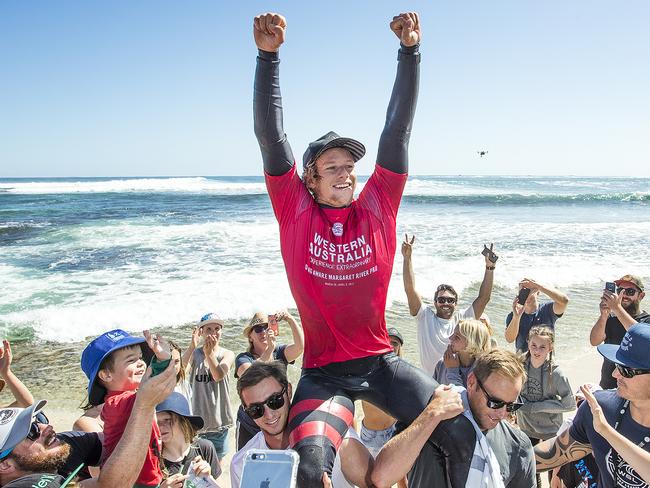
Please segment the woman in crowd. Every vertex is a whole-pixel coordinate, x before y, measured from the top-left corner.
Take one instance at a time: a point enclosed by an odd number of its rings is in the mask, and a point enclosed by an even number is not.
[[[481,354],[488,351],[492,348],[490,329],[481,321],[474,319],[464,319],[457,324],[449,340],[449,344],[442,359],[438,362],[434,371],[434,379],[441,384],[453,384],[466,387],[467,376],[476,358]]]
[[[248,350],[237,355],[235,362],[235,378],[239,378],[251,365],[255,361],[269,361],[278,360],[286,364],[293,363],[304,351],[304,338],[302,329],[292,315],[284,310],[273,315],[266,315],[261,312],[256,312],[248,325],[244,328],[243,333],[249,343]],[[260,430],[255,423],[244,411],[240,404],[237,414],[237,450],[241,449]],[[280,322],[286,322],[291,330],[293,342],[289,344],[276,344],[276,334],[269,326],[269,319],[279,326]]]
[[[550,327],[542,326],[533,326],[530,331],[528,337],[528,351],[524,356],[527,378],[522,388],[521,395],[524,405],[516,412],[518,427],[530,438],[533,445],[555,436],[563,421],[562,413],[576,409],[575,399],[568,379],[553,362],[554,338],[554,332]],[[537,478],[537,487],[541,488],[541,479],[538,473]]]
[[[188,400],[180,393],[174,392],[156,407],[157,422],[160,429],[163,447],[162,456],[167,477],[161,484],[159,488],[182,488],[187,477],[190,467],[196,475],[206,477],[212,481],[221,474],[220,463],[215,448],[209,440],[197,438],[197,432],[203,427],[204,423],[201,417],[191,415]]]
[[[186,360],[183,355],[182,349],[178,345],[171,341],[168,342],[171,348],[172,360],[175,362],[176,376],[177,383],[174,391],[183,395],[191,406],[192,395],[190,383],[187,378],[187,365]]]

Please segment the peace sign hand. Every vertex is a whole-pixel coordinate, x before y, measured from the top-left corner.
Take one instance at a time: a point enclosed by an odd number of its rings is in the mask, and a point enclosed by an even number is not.
[[[405,239],[403,243],[402,244],[401,250],[402,254],[406,259],[410,259],[412,255],[412,251],[415,238],[415,235],[412,235],[412,237],[409,241],[408,234],[405,234]]]

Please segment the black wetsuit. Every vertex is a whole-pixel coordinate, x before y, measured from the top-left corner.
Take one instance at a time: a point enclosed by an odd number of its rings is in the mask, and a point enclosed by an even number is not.
[[[422,370],[411,365],[391,352],[385,354],[332,363],[320,367],[304,368],[294,396],[289,422],[290,444],[300,455],[298,486],[308,488],[321,486],[322,471],[331,472],[338,443],[352,421],[355,399],[367,400],[404,423],[410,423],[422,412],[438,384]],[[261,149],[266,175],[279,176],[289,172],[295,163],[282,123],[282,104],[279,83],[279,58],[277,53],[259,51],[255,78],[254,105],[255,132]],[[417,100],[419,80],[419,46],[403,47],[399,49],[397,74],[377,155],[377,165],[394,173],[405,175],[408,170],[408,144]],[[475,445],[475,432],[470,422],[463,415],[441,423],[431,436],[429,443],[446,458],[444,477],[450,487],[464,487]],[[314,428],[304,428],[309,422]]]

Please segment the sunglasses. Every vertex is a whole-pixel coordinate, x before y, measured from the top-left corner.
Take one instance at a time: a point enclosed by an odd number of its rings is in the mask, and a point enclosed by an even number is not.
[[[615,364],[616,368],[621,375],[626,378],[633,378],[634,376],[641,375],[650,374],[650,370],[640,369],[636,369],[621,365],[622,364]]]
[[[264,405],[268,406],[272,410],[276,410],[284,406],[285,402],[284,395],[287,390],[286,385],[280,392],[270,395],[264,402],[254,403],[243,409],[253,420],[261,418],[264,414]]]
[[[456,298],[452,297],[448,297],[440,296],[436,298],[436,301],[441,304],[453,304],[456,302]]]
[[[251,329],[256,333],[260,333],[265,332],[268,328],[268,324],[262,324],[258,325],[256,325]]]
[[[31,423],[30,428],[25,438],[34,441],[39,439],[41,435],[39,424],[43,424],[45,425],[49,424],[49,420],[45,414],[39,411],[34,417],[34,421]],[[6,458],[13,450],[13,448],[0,452],[0,460]]]
[[[496,410],[505,407],[506,411],[510,413],[514,412],[523,406],[523,403],[517,401],[511,402],[506,402],[495,398],[490,395],[485,389],[480,380],[476,378],[477,383],[485,395],[487,400],[487,405],[490,409],[494,409]]]
[[[633,296],[638,293],[637,289],[632,287],[628,288],[618,287],[616,290],[617,294],[621,294],[622,292],[627,296]]]

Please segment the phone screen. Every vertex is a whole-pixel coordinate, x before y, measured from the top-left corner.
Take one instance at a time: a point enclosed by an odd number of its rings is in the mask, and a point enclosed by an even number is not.
[[[273,332],[276,336],[279,335],[279,327],[277,318],[275,314],[273,315],[269,315],[268,318],[268,323],[269,329],[273,331]]]

